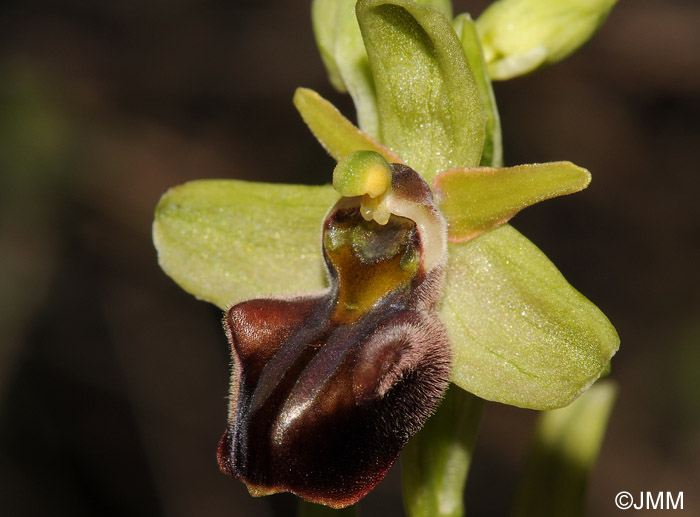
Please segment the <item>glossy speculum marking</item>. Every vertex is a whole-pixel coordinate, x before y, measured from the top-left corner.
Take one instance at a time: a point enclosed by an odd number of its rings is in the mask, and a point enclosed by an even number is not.
[[[429,188],[417,174],[406,166],[393,164],[391,186],[383,199],[393,212],[384,225],[361,212],[372,200],[359,196],[340,199],[327,216],[323,226],[323,252],[330,288],[318,294],[285,299],[256,299],[230,307],[224,322],[232,348],[233,368],[228,427],[220,443],[218,454],[221,471],[246,483],[253,496],[288,490],[310,501],[341,507],[355,503],[381,481],[410,437],[417,432],[440,401],[449,380],[451,355],[446,332],[435,312],[444,274],[444,253],[444,222],[433,206]],[[415,220],[395,213],[414,214]]]

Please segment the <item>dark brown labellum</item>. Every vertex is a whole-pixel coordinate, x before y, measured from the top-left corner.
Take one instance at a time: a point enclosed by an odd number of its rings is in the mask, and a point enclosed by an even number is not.
[[[433,206],[429,188],[416,173],[405,166],[393,165],[392,206],[408,205],[406,210],[395,210],[385,225],[362,217],[359,198],[342,198],[329,213],[323,226],[323,254],[327,268],[330,288],[321,293],[289,299],[256,299],[230,307],[224,322],[232,348],[233,364],[229,425],[219,445],[218,458],[222,471],[245,482],[253,496],[288,490],[310,501],[340,508],[357,502],[383,478],[410,437],[417,432],[439,403],[450,377],[450,351],[446,332],[435,312],[444,273],[444,250],[426,249],[444,241],[444,223]],[[395,213],[417,213],[416,221]],[[443,235],[426,235],[436,229]]]

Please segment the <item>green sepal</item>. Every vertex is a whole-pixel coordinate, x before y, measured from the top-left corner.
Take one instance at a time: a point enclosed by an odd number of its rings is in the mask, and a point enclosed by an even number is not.
[[[525,470],[520,482],[512,515],[519,517],[564,515],[574,517],[585,516],[585,501],[589,475],[598,456],[605,433],[609,416],[617,394],[617,388],[611,381],[597,383],[568,407],[542,413],[538,419]]]
[[[475,23],[467,13],[457,16],[453,21],[453,25],[462,45],[476,82],[484,108],[485,116],[485,138],[480,165],[487,167],[501,167],[503,163],[501,124],[493,89],[487,69]]]
[[[590,182],[590,173],[585,169],[576,166],[569,162],[552,162],[551,163],[524,165],[500,169],[494,168],[482,168],[453,170],[442,172],[435,178],[433,186],[436,197],[436,204],[448,223],[448,236],[451,242],[462,242],[473,238],[506,222],[519,211],[528,206],[547,199],[576,192],[586,188]]]
[[[450,335],[453,352],[453,381],[462,388],[485,399],[533,409],[551,409],[566,406],[594,382],[606,369],[619,344],[619,336],[603,313],[568,283],[557,269],[537,247],[507,223],[466,243],[450,243],[446,283],[439,314]]]
[[[440,170],[477,166],[480,162],[484,140],[484,112],[479,91],[460,42],[450,23],[441,12],[433,7],[420,5],[406,0],[359,0],[356,7],[359,22],[375,84],[379,119],[379,140],[398,154],[411,167],[420,173],[430,182]]]
[[[312,4],[312,22],[317,43],[331,82],[340,92],[349,92],[356,107],[358,122],[363,131],[373,137],[377,137],[378,126],[375,91],[367,57],[355,13],[355,0],[314,0]]]
[[[401,461],[404,503],[408,517],[460,517],[464,514],[463,495],[468,471],[472,457],[484,401],[454,385],[451,385],[441,405],[421,430],[411,440],[402,452]]]
[[[327,281],[320,251],[321,223],[326,213],[339,196],[331,186],[306,186],[259,183],[234,180],[198,180],[172,188],[163,195],[156,209],[153,236],[161,268],[185,290],[200,299],[211,302],[224,309],[234,303],[255,297],[295,295],[322,289]]]
[[[366,133],[374,137],[378,137],[378,126],[375,89],[365,49],[355,13],[355,0],[313,0],[311,9],[313,29],[319,51],[330,81],[337,91],[350,93],[357,111],[358,125]],[[451,0],[419,0],[418,3],[434,6],[450,20],[452,16]]]
[[[322,146],[337,162],[354,151],[363,150],[375,151],[380,154],[388,161],[392,163],[403,163],[401,159],[393,152],[370,137],[355,126],[346,118],[328,101],[312,90],[304,88],[297,88],[293,100],[294,104],[304,121]]]

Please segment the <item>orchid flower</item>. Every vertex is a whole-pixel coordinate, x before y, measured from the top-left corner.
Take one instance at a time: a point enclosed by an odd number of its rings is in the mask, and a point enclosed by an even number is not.
[[[405,445],[440,403],[449,382],[483,399],[534,409],[552,409],[568,405],[607,371],[620,339],[601,310],[572,288],[546,256],[507,222],[520,210],[539,201],[584,189],[590,181],[589,171],[565,161],[502,168],[500,123],[477,28],[467,14],[452,19],[448,1],[365,0],[316,0],[312,7],[315,35],[333,86],[352,95],[358,113],[359,129],[317,93],[300,87],[293,98],[296,107],[318,141],[338,163],[328,186],[281,185],[231,180],[198,180],[168,190],[157,207],[153,233],[162,268],[185,290],[226,310],[225,327],[232,347],[233,361],[228,423],[218,451],[222,471],[245,482],[253,496],[290,490],[308,500],[340,508],[356,502],[380,481]]]

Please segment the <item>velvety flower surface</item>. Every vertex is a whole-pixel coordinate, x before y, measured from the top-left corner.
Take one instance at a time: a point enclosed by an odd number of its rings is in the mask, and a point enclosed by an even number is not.
[[[225,325],[232,348],[233,368],[229,423],[217,453],[222,471],[245,482],[253,496],[289,490],[311,501],[338,507],[351,505],[373,488],[384,476],[409,438],[418,431],[438,404],[450,379],[450,349],[446,330],[436,315],[444,275],[446,243],[445,223],[433,205],[431,191],[419,175],[405,165],[392,165],[389,184],[376,195],[344,197],[330,210],[323,225],[323,251],[330,288],[316,294],[291,298],[250,300],[233,306],[226,312]],[[375,169],[365,183],[382,183],[381,172]]]

